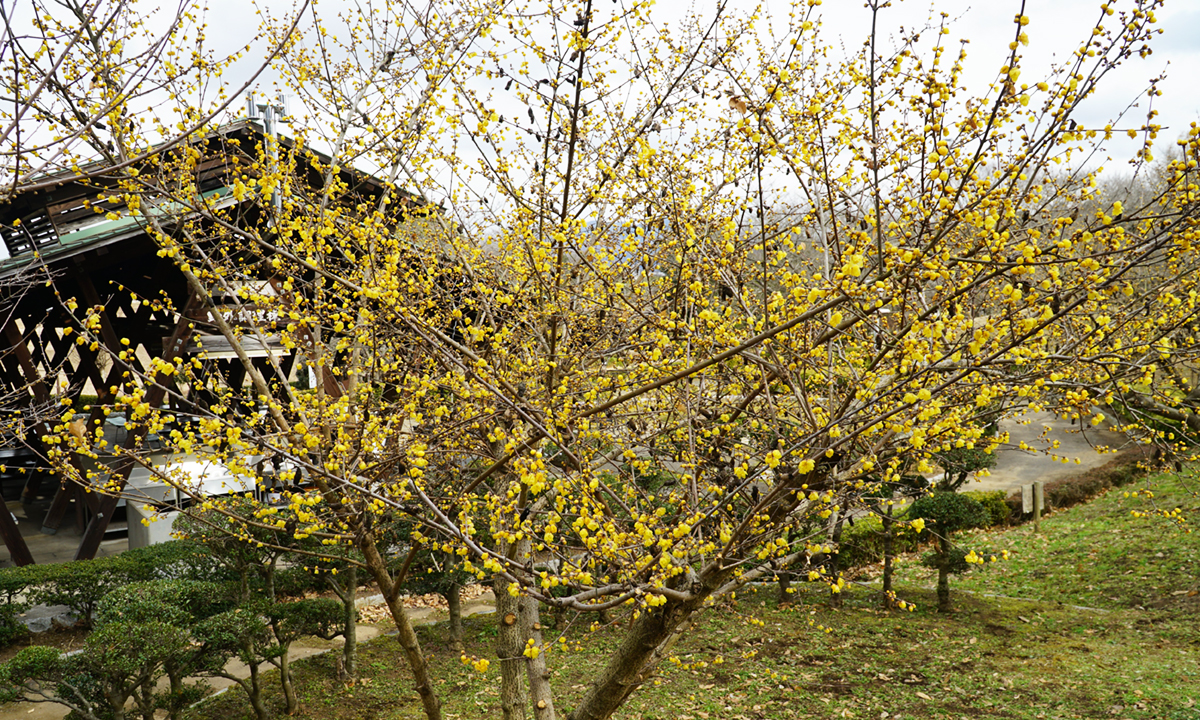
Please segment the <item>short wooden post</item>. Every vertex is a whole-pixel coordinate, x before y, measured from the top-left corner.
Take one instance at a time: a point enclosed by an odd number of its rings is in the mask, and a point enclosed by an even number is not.
[[[1044,483],[1040,481],[1033,483],[1033,496],[1034,528],[1035,533],[1040,533],[1040,521],[1044,506]]]

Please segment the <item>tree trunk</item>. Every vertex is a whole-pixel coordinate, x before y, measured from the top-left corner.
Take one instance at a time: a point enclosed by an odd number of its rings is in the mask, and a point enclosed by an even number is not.
[[[357,643],[357,609],[355,603],[358,584],[358,566],[350,565],[344,574],[347,590],[346,595],[342,598],[344,611],[344,644],[342,654],[343,668],[346,679],[353,679],[356,675]]]
[[[415,688],[421,699],[424,711],[428,720],[441,720],[440,702],[433,690],[428,671],[428,667],[415,632],[407,613],[400,600],[384,561],[374,543],[373,535],[369,532],[359,534],[359,549],[363,555],[368,569],[383,595],[398,630],[397,638],[403,649],[415,682]]]
[[[893,507],[889,499],[885,512],[881,517],[883,540],[883,601],[884,609],[890,609],[893,599],[894,550],[893,515]]]
[[[651,678],[657,665],[668,654],[676,639],[692,615],[701,608],[704,602],[731,575],[729,571],[706,568],[700,577],[691,576],[691,596],[685,601],[671,600],[650,612],[643,611],[631,624],[623,642],[585,694],[578,706],[568,716],[568,720],[608,720],[640,685]],[[677,580],[681,584],[688,581],[682,576]]]
[[[270,563],[264,567],[265,582],[267,598],[273,602],[277,600],[276,596],[274,578],[275,580],[275,568],[278,558],[278,554],[272,556]]]
[[[133,694],[133,698],[139,712],[143,720],[155,720],[155,710],[154,685],[152,680],[148,680],[145,684],[134,690]]]
[[[830,536],[830,540],[833,546],[833,551],[828,558],[828,574],[836,584],[840,578],[840,570],[839,551],[837,545],[840,541],[845,520],[844,512],[838,512]],[[842,595],[841,588],[835,585],[831,591],[829,603],[832,608],[842,607]]]
[[[125,720],[126,716],[125,706],[130,696],[115,692],[111,693],[106,693],[106,699],[108,700],[113,720]]]
[[[519,621],[519,600],[508,592],[508,580],[497,574],[493,583],[493,588],[498,626],[497,649],[497,656],[501,665],[501,704],[503,720],[525,720],[525,698],[522,683],[521,661],[523,657],[524,646]]]
[[[950,541],[948,537],[943,535],[939,540],[939,571],[937,591],[939,612],[951,612],[949,578]]]
[[[280,674],[280,679],[285,701],[285,713],[290,716],[296,714],[299,708],[299,703],[295,688],[294,678],[291,671],[290,660],[288,652],[288,646],[285,645],[285,650],[279,657],[279,662],[278,666]]]
[[[455,582],[447,591],[445,596],[447,601],[449,617],[449,634],[450,644],[455,652],[462,653],[464,649],[461,607],[461,586]]]
[[[250,598],[249,569],[245,566],[238,567],[239,585],[239,598],[242,603],[248,602]]]
[[[184,678],[178,668],[174,667],[169,667],[167,671],[170,687],[170,693],[169,700],[167,704],[168,720],[179,720],[184,709],[183,704]]]
[[[778,579],[778,596],[777,605],[782,606],[792,603],[791,580],[791,573],[786,570],[781,570],[777,573]]]
[[[257,720],[268,720],[268,714],[262,698],[262,691],[259,674],[259,667],[257,663],[252,663],[248,665],[250,675],[248,683],[241,681],[239,683],[247,693],[249,701],[255,713]]]
[[[535,720],[557,720],[554,707],[552,689],[549,679],[551,674],[547,667],[545,654],[542,650],[543,646],[543,638],[541,630],[539,601],[527,596],[523,596],[518,600],[520,624],[522,635],[533,640],[534,647],[539,649],[536,656],[526,658],[526,672],[528,681],[531,706]]]

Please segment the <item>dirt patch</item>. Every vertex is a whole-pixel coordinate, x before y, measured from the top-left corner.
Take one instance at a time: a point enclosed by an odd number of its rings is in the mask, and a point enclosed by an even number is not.
[[[983,709],[959,703],[951,703],[943,705],[943,709],[956,716],[980,717],[994,718],[1009,717],[1014,717],[1011,713],[994,707],[990,707]]]
[[[45,646],[57,648],[64,652],[81,649],[89,632],[86,628],[65,628],[55,625],[52,629],[41,633],[34,633],[15,643],[0,650],[0,663],[8,661],[23,649],[32,646]]]
[[[901,682],[908,685],[924,685],[928,684],[928,679],[926,675],[918,671],[909,670],[902,673],[900,677]]]
[[[821,676],[820,681],[815,683],[810,683],[806,687],[809,691],[814,692],[836,695],[849,695],[853,694],[853,687],[850,681],[836,674],[828,673]]]
[[[404,607],[411,609],[433,609],[448,613],[448,606],[444,597],[436,592],[422,595],[406,595],[401,598]],[[382,602],[375,604],[362,606],[359,610],[359,617],[361,622],[376,624],[384,624],[391,623],[392,619],[386,604]],[[479,584],[464,587],[461,591],[461,601],[463,605],[474,601],[491,589],[487,586]]]
[[[1196,590],[1188,590],[1184,591],[1176,591],[1169,595],[1160,597],[1146,603],[1146,607],[1158,609],[1182,609],[1194,612],[1200,611],[1200,591]]]
[[[1013,635],[1016,633],[1011,629],[1004,626],[992,623],[988,623],[984,625],[984,629],[989,633],[1001,637],[1008,637]]]

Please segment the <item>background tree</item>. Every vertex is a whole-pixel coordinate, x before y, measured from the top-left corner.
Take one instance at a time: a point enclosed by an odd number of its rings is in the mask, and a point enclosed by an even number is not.
[[[291,716],[299,710],[299,697],[296,691],[294,674],[291,667],[289,653],[291,644],[305,637],[313,636],[328,640],[344,633],[344,612],[340,602],[327,599],[307,599],[292,602],[278,603],[268,608],[267,615],[275,641],[281,649],[270,661],[278,667],[284,695],[286,713]]]
[[[128,716],[126,705],[133,701],[136,714],[148,720],[154,718],[158,706],[154,683],[163,676],[165,664],[188,652],[189,637],[186,630],[160,621],[143,622],[114,622],[98,628],[88,636],[83,649],[78,655],[64,656],[59,649],[42,646],[26,647],[4,666],[3,677],[10,698],[61,704],[88,720],[122,719]]]
[[[965,572],[977,556],[974,551],[968,551],[955,545],[951,539],[956,532],[966,529],[985,526],[988,521],[988,515],[982,504],[970,497],[953,491],[939,490],[930,495],[917,499],[909,509],[908,516],[915,520],[927,521],[929,525],[927,532],[936,538],[936,548],[922,559],[927,566],[938,570],[937,594],[939,611],[949,613],[952,609],[950,598],[949,575]]]
[[[416,595],[435,593],[443,597],[447,601],[448,615],[448,643],[453,650],[461,653],[463,649],[462,608],[462,589],[476,580],[474,575],[466,573],[461,567],[459,557],[424,546],[416,555],[405,577],[404,587],[409,592]],[[409,533],[405,532],[403,536],[408,537]]]
[[[214,654],[235,657],[248,667],[248,676],[244,678],[226,671],[223,663],[210,666],[207,672],[213,676],[226,678],[240,687],[245,693],[257,720],[266,720],[270,715],[264,702],[263,691],[262,665],[287,650],[273,641],[271,628],[260,609],[243,605],[207,619],[195,628],[195,636]]]
[[[99,606],[97,624],[102,627],[113,622],[140,637],[144,636],[141,625],[163,623],[186,633],[189,641],[192,627],[197,623],[232,606],[227,588],[216,583],[194,580],[157,580],[131,584],[114,590],[104,597]],[[177,720],[185,709],[204,697],[209,689],[202,684],[187,682],[187,678],[194,676],[215,663],[224,664],[225,656],[213,657],[211,650],[195,643],[188,642],[183,645],[174,644],[162,657],[161,670],[168,680],[168,688],[162,692],[157,687],[160,677],[155,673],[149,673],[145,681],[134,692],[135,703],[145,717],[152,718],[159,709],[166,710],[169,718]]]
[[[358,591],[360,584],[359,568],[362,560],[350,547],[340,546],[320,552],[310,546],[314,552],[293,559],[306,577],[312,577],[317,587],[326,587],[336,595],[342,606],[341,633],[344,641],[338,667],[339,678],[352,679],[357,675],[357,653]]]

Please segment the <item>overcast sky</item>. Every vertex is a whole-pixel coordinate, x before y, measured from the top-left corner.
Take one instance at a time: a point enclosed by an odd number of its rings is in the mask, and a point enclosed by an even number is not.
[[[1159,113],[1157,121],[1168,128],[1158,138],[1159,149],[1173,142],[1194,120],[1200,120],[1200,97],[1195,80],[1200,73],[1200,0],[1169,0],[1156,14],[1163,33],[1155,39],[1153,54],[1145,59],[1133,57],[1102,84],[1101,93],[1089,99],[1074,117],[1086,126],[1099,128],[1132,102],[1138,103],[1120,126],[1140,126],[1145,120],[1147,107],[1144,92],[1150,79],[1166,72],[1167,78],[1160,86],[1164,94],[1153,101]],[[951,39],[970,38],[964,83],[982,93],[1006,59],[1007,47],[1013,36],[1013,19],[1023,5],[1017,0],[982,0],[973,3],[960,0],[906,0],[884,10],[880,17],[884,38],[890,38],[903,28],[918,29],[944,11],[952,17]],[[1022,49],[1023,81],[1034,82],[1046,73],[1050,63],[1063,61],[1086,37],[1101,13],[1099,0],[1028,0],[1023,6],[1031,21],[1026,29],[1031,43]],[[255,5],[247,0],[210,0],[209,9],[210,38],[222,50],[231,49],[253,37],[258,24]],[[860,0],[826,0],[821,7],[826,41],[836,43],[840,37],[847,52],[854,52],[866,38],[871,16]],[[676,0],[659,0],[652,15],[665,23],[692,10],[703,13],[716,4],[714,0],[687,3]],[[1142,141],[1122,139],[1111,144],[1106,153],[1119,161],[1109,165],[1113,169],[1134,154]],[[321,15],[332,18],[338,9],[354,10],[353,0],[321,0]],[[291,3],[260,0],[259,5],[278,17],[286,15]],[[781,0],[768,0],[763,4],[768,13],[785,18],[790,4]],[[734,0],[731,8],[749,12],[755,5]],[[1129,9],[1133,3],[1116,0],[1114,7]]]

